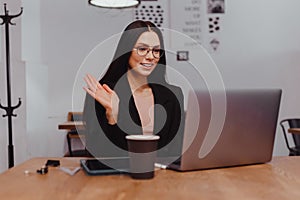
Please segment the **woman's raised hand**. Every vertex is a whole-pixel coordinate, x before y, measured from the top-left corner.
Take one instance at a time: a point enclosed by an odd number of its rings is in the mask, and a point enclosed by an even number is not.
[[[106,109],[106,115],[109,124],[115,124],[117,121],[119,101],[119,99],[117,95],[109,86],[105,84],[101,85],[97,80],[96,78],[89,74],[87,74],[84,78],[85,81],[87,85],[87,87],[83,87],[83,89],[97,101]]]

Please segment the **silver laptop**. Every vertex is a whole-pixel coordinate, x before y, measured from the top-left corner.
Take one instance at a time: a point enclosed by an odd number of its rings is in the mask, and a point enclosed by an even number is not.
[[[167,166],[168,168],[180,171],[184,171],[225,167],[245,165],[269,162],[272,157],[273,148],[276,129],[282,91],[279,89],[260,89],[234,90],[232,89],[225,92],[220,91],[206,92],[200,91],[190,92],[188,100],[183,143],[182,155],[180,159]]]

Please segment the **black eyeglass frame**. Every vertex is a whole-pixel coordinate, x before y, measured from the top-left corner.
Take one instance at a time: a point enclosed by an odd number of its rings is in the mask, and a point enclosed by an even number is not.
[[[151,51],[152,54],[154,58],[158,59],[161,58],[164,53],[164,51],[162,49],[158,48],[153,48],[141,46],[137,46],[139,47],[134,47],[133,50],[136,50],[137,54],[142,57],[144,57]],[[142,48],[148,49],[147,50],[145,54],[140,54],[142,53],[138,51]],[[154,55],[156,54],[153,53],[154,50],[159,50],[159,55],[158,57]]]

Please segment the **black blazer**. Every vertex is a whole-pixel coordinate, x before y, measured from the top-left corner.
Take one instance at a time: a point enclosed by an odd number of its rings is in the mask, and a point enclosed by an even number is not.
[[[118,95],[120,100],[119,105],[119,110],[117,124],[113,125],[108,124],[105,113],[104,107],[87,94],[86,96],[84,108],[84,119],[86,126],[86,141],[87,149],[94,157],[119,156],[127,156],[127,142],[125,136],[131,134],[142,134],[141,120],[136,107],[126,75],[124,78],[119,80],[118,83],[107,83]],[[183,134],[184,116],[184,110],[183,95],[180,88],[169,84],[162,85],[156,84],[149,84],[152,90],[154,97],[154,102],[155,106],[154,111],[154,134],[161,136],[158,145],[159,150],[157,155],[161,156],[179,156],[181,152]]]

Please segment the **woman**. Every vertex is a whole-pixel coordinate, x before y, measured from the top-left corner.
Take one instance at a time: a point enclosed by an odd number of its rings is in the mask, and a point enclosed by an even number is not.
[[[176,156],[180,154],[182,141],[183,123],[183,96],[181,88],[168,84],[165,78],[166,70],[166,56],[164,51],[164,47],[162,34],[158,28],[151,22],[138,20],[133,22],[126,27],[119,41],[113,60],[109,66],[107,71],[99,82],[92,76],[88,74],[85,78],[87,85],[84,89],[87,93],[84,109],[84,119],[86,124],[87,134],[87,149],[91,152],[93,156],[122,156],[127,149],[127,143],[125,136],[129,134],[155,134],[161,136],[158,143],[159,155],[172,156]]]

